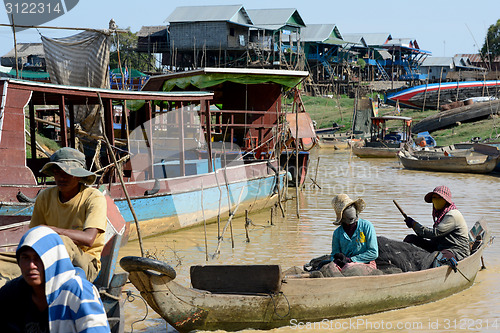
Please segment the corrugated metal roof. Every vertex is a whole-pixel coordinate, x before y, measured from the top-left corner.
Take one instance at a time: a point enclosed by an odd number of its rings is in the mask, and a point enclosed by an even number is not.
[[[454,56],[467,57],[473,63],[480,63],[484,62],[480,54],[458,54]],[[500,56],[498,56],[493,59],[493,62],[500,62]]]
[[[383,45],[387,42],[385,41],[392,39],[391,34],[389,33],[347,33],[349,34],[344,33],[342,39],[360,43],[359,42],[363,39],[367,46],[376,46]]]
[[[364,46],[367,46],[361,34],[349,33],[344,33],[343,36],[343,40],[347,42],[352,44],[356,44]]]
[[[166,22],[174,23],[179,22],[192,22],[215,21],[227,21],[244,25],[251,25],[253,23],[246,11],[242,5],[215,5],[213,6],[184,6],[178,7],[167,17]]]
[[[259,26],[265,27],[270,26],[278,26],[278,29],[287,24],[291,25],[295,25],[299,27],[304,27],[306,25],[298,12],[296,8],[276,8],[274,9],[251,9],[247,10],[248,13],[253,22],[254,25]],[[294,20],[296,24],[292,23]]]
[[[414,41],[410,38],[395,38],[391,40],[385,45],[390,45],[407,47],[414,48]]]
[[[454,63],[452,57],[429,57],[425,58],[421,65],[421,67],[447,67],[452,68]]]
[[[138,31],[136,35],[137,37],[158,36],[166,36],[167,34],[167,27],[165,26],[142,26],[139,32]]]
[[[301,29],[301,40],[304,42],[324,42],[328,39],[336,36],[335,32],[336,24],[311,24]]]
[[[17,46],[17,56],[20,57],[26,57],[32,55],[43,56],[45,55],[42,43],[18,43]],[[15,57],[15,50],[16,49],[12,48],[13,49],[3,56],[3,58],[11,58]]]

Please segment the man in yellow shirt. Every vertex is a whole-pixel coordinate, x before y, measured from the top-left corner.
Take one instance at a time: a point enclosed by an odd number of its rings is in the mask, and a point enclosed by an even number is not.
[[[106,201],[104,196],[99,190],[89,187],[96,180],[96,175],[85,168],[85,155],[76,149],[65,147],[55,152],[50,158],[50,162],[45,164],[41,172],[54,177],[56,186],[41,191],[37,196],[29,228],[41,225],[47,225],[60,235],[64,242],[74,265],[83,269],[88,280],[92,282],[98,275],[101,265],[100,259],[105,240],[106,218]]]

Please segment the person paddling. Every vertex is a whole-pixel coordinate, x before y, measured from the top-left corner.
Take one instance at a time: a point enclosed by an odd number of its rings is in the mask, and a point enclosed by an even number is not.
[[[407,235],[403,241],[414,244],[430,252],[437,251],[441,252],[440,258],[449,259],[453,258],[457,261],[461,260],[470,255],[468,235],[468,228],[465,219],[453,202],[450,189],[445,185],[435,187],[433,191],[425,194],[424,201],[433,205],[432,212],[434,223],[432,228],[426,227],[407,215],[405,219],[406,226],[414,230],[415,234]]]

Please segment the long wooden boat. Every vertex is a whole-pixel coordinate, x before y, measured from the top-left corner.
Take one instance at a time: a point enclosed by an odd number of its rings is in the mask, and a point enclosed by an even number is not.
[[[250,328],[257,329],[269,329],[301,322],[313,322],[375,313],[435,301],[463,290],[471,286],[481,266],[481,257],[489,236],[477,224],[473,227],[482,231],[483,243],[476,252],[458,263],[458,269],[455,273],[450,266],[443,266],[420,271],[370,276],[315,278],[292,276],[281,276],[280,265],[234,266],[191,266],[191,282],[194,288],[187,288],[175,282],[175,271],[163,262],[150,259],[134,257],[123,257],[120,262],[123,268],[130,273],[130,280],[153,309],[171,325],[181,332],[196,330],[221,330],[233,331]],[[340,296],[343,290],[351,290],[348,298]],[[260,272],[262,279],[258,278]]]
[[[244,152],[247,160],[253,158],[258,159],[267,158],[269,154],[279,158],[280,166],[292,174],[292,180],[288,182],[288,186],[302,185],[306,178],[309,159],[309,152],[316,144],[316,135],[312,121],[304,107],[298,90],[294,88],[310,74],[306,71],[298,71],[246,68],[212,68],[205,68],[150,77],[144,86],[142,90],[157,91],[209,91],[214,93],[212,104],[218,106],[212,112],[216,119],[216,123],[212,124],[214,131],[213,137],[216,142],[226,136],[229,142],[237,142]],[[275,143],[273,131],[279,133],[288,144],[281,145],[279,155],[275,150]],[[292,105],[289,109],[281,100],[284,92],[293,97]],[[298,144],[298,155],[295,148]],[[281,117],[285,122],[280,122]]]
[[[447,127],[454,126],[458,123],[469,121],[476,119],[483,118],[499,113],[500,100],[496,100],[492,101],[480,102],[444,111],[438,112],[423,119],[413,126],[412,130],[413,134],[422,131],[435,131]]]
[[[52,134],[57,134],[59,145],[76,147],[78,142],[84,145],[88,166],[96,170],[98,161],[101,166],[99,183],[104,184],[127,222],[135,222],[118,178],[111,157],[104,148],[98,149],[105,133],[120,164],[130,199],[145,236],[214,221],[218,218],[227,218],[232,214],[269,207],[275,203],[284,184],[285,172],[280,170],[277,160],[268,154],[266,158],[248,159],[231,144],[211,139],[224,128],[218,113],[212,111],[210,105],[213,96],[212,92],[138,92],[47,84],[11,79],[0,80],[1,101],[0,114],[0,215],[6,224],[19,222],[31,215],[34,200],[39,190],[54,184],[38,171],[49,158],[27,155],[26,142],[32,147],[38,146],[35,133],[52,127]],[[84,109],[96,108],[104,114],[104,133],[89,133],[78,126],[86,121],[78,112],[82,105]],[[254,117],[262,124],[248,127],[259,131],[265,127],[267,135],[262,135],[272,152],[275,144],[282,140],[271,133],[278,133],[278,122],[266,122],[267,111],[255,111]],[[227,117],[245,116],[245,112],[235,110],[233,114],[227,113]],[[275,100],[281,100],[281,90],[275,90]],[[44,117],[48,106],[52,107],[50,117]],[[131,227],[131,239],[136,237],[135,228]],[[232,139],[244,141],[233,132]],[[99,123],[100,118],[95,118],[92,123]],[[29,131],[25,131],[27,118]]]
[[[398,153],[399,159],[404,167],[408,169],[434,171],[472,173],[489,173],[495,169],[500,159],[500,152],[498,148],[487,145],[475,143],[469,144],[459,144],[443,147],[432,148],[425,150],[415,151],[404,150]]]
[[[480,97],[498,96],[500,89],[500,80],[486,80],[484,81],[465,81],[453,82],[437,83],[417,86],[391,93],[386,96],[386,100],[395,104],[398,100],[401,106],[416,108],[420,109],[424,106],[430,109],[436,109],[438,105],[442,105],[456,101],[461,101],[469,98]]]
[[[353,153],[360,158],[396,158],[398,153],[409,140],[411,133],[411,126],[412,120],[410,117],[394,116],[383,116],[381,117],[371,117],[370,138],[360,142],[355,142],[351,141],[351,148]],[[391,121],[395,121],[402,124],[401,128],[396,131],[388,131],[387,123]]]

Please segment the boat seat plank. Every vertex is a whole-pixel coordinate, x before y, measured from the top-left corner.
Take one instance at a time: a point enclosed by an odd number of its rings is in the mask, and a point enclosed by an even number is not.
[[[280,291],[281,287],[282,274],[280,265],[197,265],[190,268],[191,281],[193,288],[209,291],[213,293],[276,293]]]

